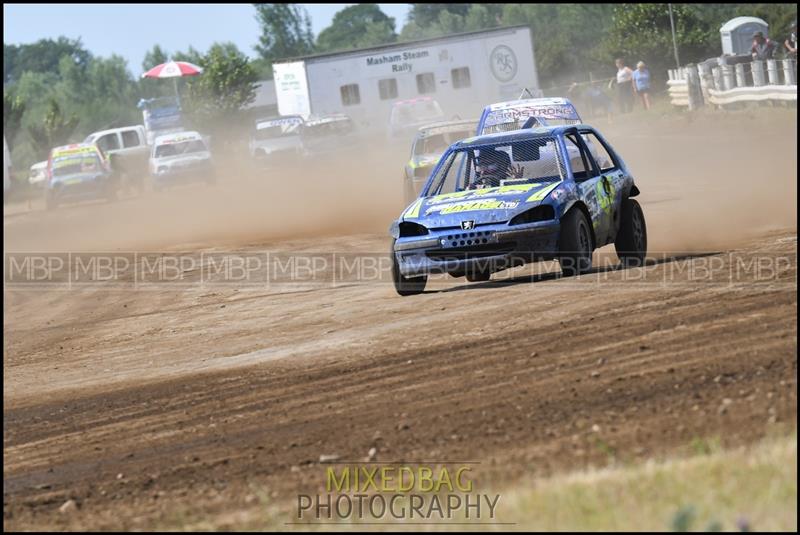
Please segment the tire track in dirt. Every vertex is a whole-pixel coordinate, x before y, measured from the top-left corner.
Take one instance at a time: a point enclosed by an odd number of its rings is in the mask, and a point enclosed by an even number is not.
[[[4,414],[6,526],[111,527],[109,511],[127,527],[135,516],[153,525],[182,507],[210,514],[241,505],[251,483],[271,489],[277,501],[291,501],[292,493],[315,490],[322,481],[316,460],[322,452],[360,459],[374,443],[381,459],[480,459],[481,478],[495,482],[607,462],[610,450],[616,459],[642,458],[686,448],[695,437],[722,436],[727,444],[748,443],[796,415],[796,304],[795,263],[782,282],[752,282],[745,286],[679,282],[655,287],[625,286],[623,271],[538,283],[485,283],[466,290],[425,295],[426,306],[440,313],[407,321],[407,327],[360,331],[361,312],[348,332],[354,344],[320,350],[318,354],[177,377],[63,391],[47,399],[14,399]],[[348,318],[375,289],[352,288],[338,291],[353,296],[354,303],[333,308]],[[78,500],[82,512],[68,521],[53,515],[66,496]],[[796,244],[772,237],[767,248],[794,255]],[[481,301],[488,312],[477,324],[469,311]],[[307,293],[314,303],[329,300],[329,291]],[[187,313],[202,320],[204,310],[192,306]],[[647,274],[659,281],[665,264]],[[387,306],[373,299],[372,316]],[[544,300],[555,313],[536,308]],[[723,412],[724,399],[735,400]]]

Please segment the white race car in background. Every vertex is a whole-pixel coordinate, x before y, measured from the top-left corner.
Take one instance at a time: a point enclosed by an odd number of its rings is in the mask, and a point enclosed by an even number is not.
[[[303,118],[297,114],[292,116],[277,117],[257,120],[249,142],[249,153],[259,164],[266,164],[277,158],[286,157],[294,158],[303,155],[303,144],[301,133],[304,122]]]
[[[30,186],[36,188],[42,188],[46,185],[48,176],[47,173],[47,160],[33,164],[30,168],[28,180]]]
[[[338,152],[342,150],[358,148],[358,134],[355,124],[349,116],[340,113],[318,116],[313,116],[307,119],[301,128],[301,137],[304,157],[309,157]]]
[[[159,191],[171,186],[185,183],[200,182],[211,184],[215,182],[215,171],[212,158],[205,139],[198,132],[188,131],[156,137],[152,149],[149,164],[154,190]]]
[[[445,116],[438,102],[430,97],[420,97],[418,98],[398,101],[394,103],[390,114],[388,135],[390,139],[394,138],[403,137],[409,138],[414,135],[419,128],[428,124],[445,120]]]

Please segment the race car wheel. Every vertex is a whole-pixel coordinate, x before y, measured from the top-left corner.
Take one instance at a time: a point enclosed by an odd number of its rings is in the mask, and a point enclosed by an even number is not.
[[[642,209],[635,199],[625,198],[622,203],[620,228],[616,236],[615,245],[617,255],[624,266],[629,267],[643,266],[647,250],[647,242],[646,225]]]
[[[391,247],[392,261],[392,275],[395,288],[398,294],[402,296],[415,295],[423,292],[427,281],[427,275],[416,277],[405,277],[400,272],[397,257],[394,251],[394,239]]]
[[[592,254],[593,250],[591,233],[589,228],[589,224],[583,212],[579,209],[573,207],[563,218],[561,222],[561,232],[559,240],[559,262],[564,276],[573,276],[590,271],[592,264]]]
[[[466,276],[467,281],[472,282],[482,282],[489,281],[491,277],[491,271],[487,269],[482,270],[476,269],[475,270],[467,271]]]

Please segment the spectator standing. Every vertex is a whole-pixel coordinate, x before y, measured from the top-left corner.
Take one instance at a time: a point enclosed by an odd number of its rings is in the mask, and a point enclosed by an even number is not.
[[[766,60],[773,59],[774,51],[776,47],[776,43],[768,38],[765,38],[763,32],[758,31],[753,34],[753,44],[751,48],[751,54],[754,60]]]
[[[619,58],[615,60],[617,69],[616,82],[619,105],[621,113],[626,113],[632,110],[633,104],[634,92],[632,80],[633,76],[633,72],[625,63],[623,59]]]
[[[637,63],[637,69],[632,73],[634,90],[638,94],[645,109],[646,110],[650,110],[650,101],[649,97],[650,87],[650,71],[642,60]]]
[[[795,60],[797,59],[797,50],[796,21],[794,21],[791,27],[791,31],[789,37],[785,40],[784,45],[786,52],[787,58]]]

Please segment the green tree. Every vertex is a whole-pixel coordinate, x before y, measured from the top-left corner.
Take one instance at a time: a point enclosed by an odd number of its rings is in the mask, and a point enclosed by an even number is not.
[[[255,50],[264,61],[264,66],[268,66],[269,75],[271,76],[271,63],[276,60],[309,54],[314,51],[314,41],[310,19],[305,9],[295,4],[253,4],[256,10],[256,19],[261,29],[259,44],[255,46]]]
[[[242,119],[243,109],[254,101],[258,76],[249,59],[232,43],[215,43],[198,62],[203,69],[203,74],[187,81],[187,89],[183,102],[183,107],[191,121],[200,129],[222,139],[225,144]]]
[[[41,124],[34,124],[27,126],[28,133],[33,143],[36,155],[40,158],[45,158],[49,152],[51,148],[67,143],[74,130],[78,123],[78,117],[74,114],[68,117],[63,113],[59,104],[54,98],[48,100],[47,109],[44,119]]]
[[[512,21],[516,24],[527,24],[531,29],[535,57],[540,84],[543,88],[567,86],[573,80],[588,81],[590,71],[595,75],[613,69],[613,60],[599,53],[597,48],[611,20],[613,6],[606,4],[578,5],[570,4],[505,4],[501,19],[505,25]]]
[[[335,15],[331,25],[320,32],[317,41],[317,49],[321,52],[351,49],[390,43],[396,40],[395,27],[395,21],[380,10],[377,4],[356,4],[338,11]]]
[[[602,47],[607,57],[618,56],[625,57],[630,65],[642,60],[649,65],[651,72],[660,72],[675,66],[669,10],[667,4],[620,4],[614,7],[611,27],[604,40]],[[719,34],[714,35],[710,30],[708,23],[698,16],[698,11],[684,4],[673,4],[676,39],[682,64],[703,59],[713,55],[719,55],[721,51],[711,52],[719,44]]]
[[[439,22],[441,14],[444,12],[464,18],[473,4],[439,3],[441,4],[429,3],[421,3],[419,4],[413,4],[409,12],[408,17],[409,23],[413,23],[422,28],[426,28],[434,25]]]
[[[157,44],[156,43],[151,50],[147,51],[142,63],[142,70],[144,72],[156,66],[168,62],[168,53]]]
[[[182,61],[187,62],[198,65],[203,60],[204,56],[201,52],[190,46],[186,52],[177,52],[173,55],[172,59],[176,61]]]
[[[4,45],[4,83],[11,83],[19,79],[24,72],[40,72],[40,73],[57,71],[62,57],[69,56],[77,63],[86,66],[92,57],[90,53],[84,49],[80,39],[74,40],[61,36],[57,40],[43,39],[31,44],[13,45]]]
[[[3,129],[9,148],[13,150],[13,145],[16,135],[19,130],[25,110],[25,102],[18,96],[14,96],[4,90],[4,125]]]

